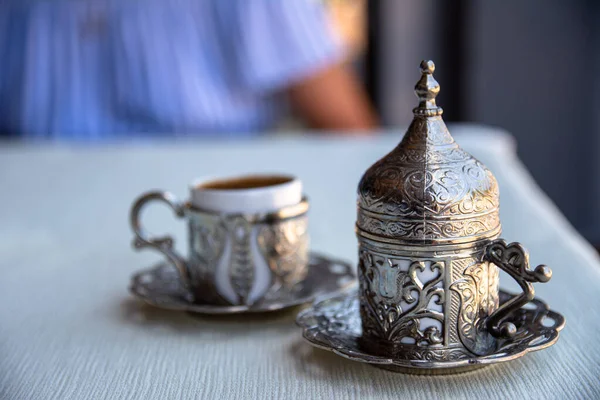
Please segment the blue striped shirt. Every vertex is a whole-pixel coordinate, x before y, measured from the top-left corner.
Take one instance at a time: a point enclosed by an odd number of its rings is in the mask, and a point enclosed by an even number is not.
[[[332,33],[322,5],[313,0],[3,0],[0,4],[0,131],[35,138],[87,139],[91,140],[137,134],[176,135],[250,135],[268,128],[280,113],[286,86],[339,59],[341,53],[339,44]]]

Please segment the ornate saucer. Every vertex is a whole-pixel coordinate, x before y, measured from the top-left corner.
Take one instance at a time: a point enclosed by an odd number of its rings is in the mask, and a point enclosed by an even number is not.
[[[189,296],[181,283],[179,275],[172,265],[165,262],[159,264],[149,269],[138,272],[132,278],[130,288],[131,293],[145,302],[160,308],[185,311],[203,314],[225,314],[263,312],[278,310],[311,302],[317,297],[326,294],[346,290],[354,285],[356,277],[354,268],[346,262],[311,253],[308,272],[306,279],[291,290],[280,290],[269,293],[260,301],[249,306],[243,305],[235,305],[229,306],[193,303],[188,300]]]
[[[513,360],[533,351],[541,350],[554,344],[558,339],[560,330],[564,327],[565,321],[562,315],[552,310],[542,301],[535,299],[522,308],[510,314],[506,320],[515,323],[518,333],[511,339],[499,339],[496,349],[493,353],[483,356],[460,357],[446,361],[436,361],[435,350],[424,353],[424,359],[407,359],[391,358],[371,354],[361,347],[362,331],[357,291],[353,291],[315,302],[312,306],[304,310],[297,316],[296,323],[303,328],[303,337],[314,346],[331,351],[347,359],[371,364],[378,367],[396,372],[431,375],[459,373],[496,363]],[[514,296],[500,289],[500,303],[504,302]]]

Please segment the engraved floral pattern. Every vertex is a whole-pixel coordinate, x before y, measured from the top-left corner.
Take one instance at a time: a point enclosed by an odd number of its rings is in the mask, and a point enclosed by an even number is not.
[[[483,322],[498,308],[498,272],[495,266],[487,262],[475,261],[463,271],[462,278],[452,283],[450,289],[458,294],[460,298],[460,310],[458,316],[458,332],[461,342],[470,350],[478,354],[487,353],[493,342]]]
[[[255,242],[272,274],[272,287],[267,295],[282,288],[288,288],[304,279],[308,271],[308,246],[307,217],[303,215],[276,222],[258,223],[249,221],[241,215],[224,217],[206,213],[195,213],[190,219],[190,264],[189,272],[197,287],[195,291],[202,294],[202,300],[218,304],[230,303],[218,293],[214,283],[214,275],[216,267],[224,257],[225,247],[228,246],[227,264],[229,280],[236,295],[238,304],[245,304],[254,284],[255,264],[251,249]]]
[[[458,220],[422,220],[392,218],[375,214],[364,212],[359,212],[357,222],[357,226],[361,229],[368,232],[388,237],[397,238],[427,238],[450,239],[463,238],[482,235],[495,231],[500,225],[499,215],[495,213],[484,215],[476,219]]]
[[[300,281],[306,277],[308,261],[308,250],[309,240],[307,232],[307,217],[299,217],[286,220],[274,225],[263,225],[259,230],[258,239],[258,244],[274,274],[274,276],[280,285],[291,286]]]
[[[442,341],[444,313],[430,308],[431,301],[443,307],[445,299],[445,291],[439,284],[443,281],[444,271],[444,263],[433,261],[429,265],[430,272],[436,272],[435,276],[428,281],[422,282],[418,275],[418,271],[424,272],[427,264],[423,261],[412,261],[406,271],[400,270],[398,263],[391,259],[374,255],[363,249],[360,253],[359,273],[361,312],[363,323],[363,328],[367,335],[389,341],[399,342],[404,338],[412,339],[413,344],[424,345],[440,344]],[[422,331],[420,320],[424,318],[432,319],[438,321],[442,329],[431,326]],[[403,308],[402,303],[406,304]]]
[[[358,228],[366,232],[386,237],[410,240],[463,238],[469,236],[486,236],[498,231],[501,225],[498,215],[499,194],[497,182],[491,173],[484,165],[460,148],[451,137],[441,117],[416,117],[401,143],[391,152],[368,169],[362,178],[358,190]]]
[[[250,242],[251,238],[252,226],[243,216],[237,216],[225,220],[228,227],[229,237],[231,244],[231,256],[229,266],[229,275],[231,284],[238,298],[238,302],[244,304],[247,300],[250,292],[254,283],[255,267],[251,254],[251,246]]]

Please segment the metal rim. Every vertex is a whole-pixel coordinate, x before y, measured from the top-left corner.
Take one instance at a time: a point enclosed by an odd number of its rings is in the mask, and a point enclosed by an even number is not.
[[[307,213],[309,208],[308,198],[304,196],[301,202],[292,206],[282,208],[273,212],[241,214],[225,213],[218,213],[201,209],[192,205],[189,201],[185,203],[185,209],[187,213],[198,214],[202,214],[218,218],[225,216],[230,217],[235,217],[240,216],[250,222],[269,222],[289,219],[301,216]]]

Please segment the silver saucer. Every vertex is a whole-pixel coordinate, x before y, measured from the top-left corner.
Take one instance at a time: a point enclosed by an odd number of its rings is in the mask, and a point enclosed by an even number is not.
[[[145,302],[160,308],[185,311],[203,314],[229,314],[274,311],[311,302],[317,297],[326,294],[342,291],[353,286],[356,281],[355,269],[349,263],[317,254],[311,253],[306,279],[289,290],[281,290],[268,293],[264,298],[250,306],[242,305],[229,306],[193,303],[188,300],[189,296],[181,283],[179,275],[173,266],[165,262],[159,264],[149,269],[138,272],[132,278],[130,288],[131,293]]]
[[[389,358],[368,353],[360,344],[362,337],[362,330],[357,291],[353,291],[315,302],[312,306],[300,312],[296,320],[297,325],[303,328],[303,337],[314,346],[331,351],[349,360],[368,363],[378,367],[397,372],[417,374],[449,374],[463,372],[492,364],[513,360],[533,351],[541,350],[554,344],[559,336],[559,332],[564,326],[565,320],[562,315],[552,310],[542,301],[535,299],[522,308],[509,315],[507,319],[517,326],[517,334],[511,339],[499,339],[496,349],[493,353],[483,356],[474,355],[456,360],[435,361],[435,350],[431,350],[431,359],[416,360]],[[501,304],[514,296],[501,290],[500,295]]]

